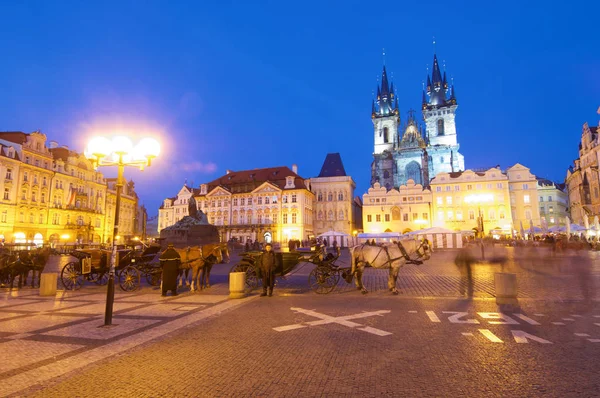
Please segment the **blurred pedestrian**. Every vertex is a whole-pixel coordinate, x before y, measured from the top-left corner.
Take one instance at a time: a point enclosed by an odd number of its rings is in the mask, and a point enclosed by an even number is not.
[[[181,258],[178,252],[174,248],[173,244],[169,242],[167,249],[161,254],[159,258],[162,271],[162,297],[166,296],[169,289],[172,293],[172,296],[177,296],[177,281],[179,266],[181,262]]]
[[[461,274],[461,279],[459,283],[459,290],[462,296],[466,292],[468,297],[473,297],[473,291],[474,289],[473,284],[472,269],[472,265],[475,261],[475,259],[470,252],[468,248],[465,247],[460,250],[457,255],[455,259],[455,264],[458,268]]]

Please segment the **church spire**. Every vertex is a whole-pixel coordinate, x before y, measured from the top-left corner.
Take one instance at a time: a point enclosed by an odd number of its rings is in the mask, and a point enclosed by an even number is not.
[[[427,109],[436,108],[452,105],[456,105],[456,100],[452,93],[454,89],[452,83],[452,88],[450,91],[446,72],[444,69],[443,75],[437,58],[437,54],[434,53],[433,62],[433,66],[431,76],[428,73],[427,80],[426,93],[430,100],[423,98],[423,110]]]
[[[384,64],[382,74],[381,85],[377,87],[377,92],[376,105],[373,110],[373,103],[372,106],[372,117],[384,117],[398,114],[398,102],[394,92],[394,85],[389,83],[386,68]]]

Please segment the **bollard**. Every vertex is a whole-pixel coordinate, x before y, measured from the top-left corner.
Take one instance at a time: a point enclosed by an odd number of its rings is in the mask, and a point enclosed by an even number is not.
[[[246,272],[233,272],[229,274],[230,278],[229,277],[230,287],[230,293],[229,297],[232,298],[237,299],[246,297],[245,287],[246,281]]]
[[[40,279],[40,283],[39,296],[52,296],[56,295],[57,289],[57,285],[58,273],[54,272],[47,273],[42,273]]]
[[[518,304],[517,293],[517,279],[515,273],[495,273],[495,278],[496,304],[510,304],[514,305]]]

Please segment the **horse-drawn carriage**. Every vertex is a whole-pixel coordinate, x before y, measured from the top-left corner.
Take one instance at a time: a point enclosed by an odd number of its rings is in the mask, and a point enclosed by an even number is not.
[[[73,250],[70,254],[78,260],[66,263],[61,272],[61,280],[65,289],[70,290],[80,289],[85,281],[104,286],[108,281],[112,251],[108,250],[90,248]],[[117,260],[115,266],[115,275],[122,290],[127,291],[133,291],[139,288],[142,273],[150,285],[156,285],[160,283],[160,267],[155,258],[160,249],[160,246],[150,246],[141,251],[130,248],[117,250]]]
[[[430,249],[427,242],[410,239],[392,243],[374,246],[364,245],[356,246],[350,249],[350,266],[342,267],[335,264],[340,255],[339,247],[335,255],[326,252],[325,248],[319,248],[315,251],[300,250],[287,253],[275,253],[279,258],[279,264],[274,273],[276,277],[279,276],[284,277],[291,274],[294,269],[302,262],[308,262],[317,266],[309,273],[308,283],[311,289],[319,294],[326,294],[333,291],[341,278],[350,284],[356,275],[356,287],[364,293],[368,292],[362,284],[362,276],[365,266],[376,268],[390,269],[388,287],[394,294],[398,294],[396,284],[399,268],[408,263],[418,264],[430,258]],[[230,272],[246,272],[246,286],[252,290],[259,286],[261,279],[259,263],[262,252],[258,251],[249,251],[242,254],[242,260],[232,268]]]
[[[311,289],[317,293],[321,294],[325,294],[333,291],[339,281],[340,276],[347,280],[350,271],[349,267],[340,267],[334,264],[339,257],[340,253],[339,248],[335,256],[326,252],[324,248],[318,248],[314,252],[306,249],[298,249],[298,251],[275,253],[278,259],[277,266],[274,271],[275,277],[283,277],[290,276],[299,264],[308,262],[316,265],[309,275],[308,281]],[[249,251],[242,254],[242,258],[240,262],[232,267],[231,272],[246,272],[246,284],[248,288],[253,289],[257,288],[261,283],[261,270],[258,264],[263,253],[262,251]]]

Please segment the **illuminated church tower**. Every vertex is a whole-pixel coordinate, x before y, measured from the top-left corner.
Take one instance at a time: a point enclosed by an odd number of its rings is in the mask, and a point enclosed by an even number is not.
[[[409,111],[407,120],[400,133],[400,119],[398,107],[398,99],[394,90],[394,85],[389,85],[385,65],[381,79],[381,87],[377,85],[377,100],[371,104],[371,114],[374,136],[373,161],[371,165],[371,185],[377,182],[387,189],[397,188],[411,180],[426,187],[435,175],[442,172],[464,171],[465,167],[464,157],[458,152],[459,146],[457,141],[455,120],[457,104],[453,84],[449,89],[445,70],[442,76],[436,55],[434,53],[432,74],[427,76],[427,89],[423,89],[422,109],[425,126],[424,131],[415,118],[415,111]]]
[[[434,54],[432,74],[427,76],[427,88],[423,91],[422,108],[423,118],[426,125],[426,137],[428,144],[430,175],[431,179],[441,172],[454,172],[464,170],[464,157],[459,152],[459,145],[457,141],[455,118],[457,102],[453,83],[449,88],[445,71],[441,73],[436,55]]]

